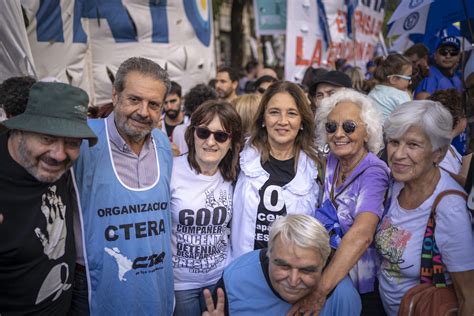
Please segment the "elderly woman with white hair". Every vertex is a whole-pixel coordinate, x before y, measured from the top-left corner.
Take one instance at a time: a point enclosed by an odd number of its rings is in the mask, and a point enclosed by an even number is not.
[[[378,315],[383,309],[376,287],[376,252],[372,243],[376,228],[383,213],[384,197],[389,184],[389,170],[385,163],[376,156],[383,146],[382,129],[382,117],[369,97],[350,89],[343,89],[323,101],[316,115],[317,123],[317,141],[319,146],[329,145],[330,151],[327,161],[323,203],[314,216],[321,221],[331,236],[331,246],[335,251],[334,255],[324,271],[317,291],[308,299],[297,306],[292,310],[302,309],[306,310],[310,305],[319,309],[324,303],[325,298],[344,277],[349,274],[362,299],[362,314]]]
[[[402,298],[409,289],[421,283],[453,283],[460,310],[457,315],[474,315],[474,241],[463,189],[449,174],[438,167],[439,162],[443,159],[451,140],[452,126],[452,116],[440,103],[431,101],[413,101],[402,104],[391,113],[384,125],[387,142],[388,161],[394,180],[390,190],[387,212],[377,232],[375,239],[377,249],[382,256],[380,280],[380,291],[383,304],[388,315],[396,315]],[[420,274],[424,267],[426,247],[422,245],[436,242],[436,246],[431,247],[433,252],[430,256],[435,257],[440,254],[442,262],[437,267],[429,260],[433,267]],[[432,278],[426,274],[430,269],[433,273]],[[445,190],[455,190],[459,193],[447,192]]]

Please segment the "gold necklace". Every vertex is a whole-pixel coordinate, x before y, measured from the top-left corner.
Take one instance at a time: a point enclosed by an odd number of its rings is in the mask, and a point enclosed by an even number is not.
[[[364,152],[364,153],[350,169],[345,172],[342,171],[342,167],[340,163],[339,166],[339,172],[341,180],[341,183],[344,183],[347,178],[358,165],[363,159],[367,154],[367,152]]]

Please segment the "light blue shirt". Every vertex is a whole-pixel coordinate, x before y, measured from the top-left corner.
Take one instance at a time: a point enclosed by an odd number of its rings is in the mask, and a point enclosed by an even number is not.
[[[394,109],[399,105],[412,100],[408,92],[400,90],[396,88],[384,85],[376,85],[368,95],[375,103],[377,107],[383,115],[384,122]]]

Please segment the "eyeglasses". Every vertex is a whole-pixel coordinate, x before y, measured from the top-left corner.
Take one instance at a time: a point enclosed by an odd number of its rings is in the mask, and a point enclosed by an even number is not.
[[[358,126],[356,122],[349,120],[342,122],[342,127],[343,131],[347,134],[351,134],[355,131]],[[327,121],[325,125],[326,132],[329,134],[335,133],[336,132],[339,125],[339,124],[333,121]]]
[[[440,49],[439,48],[438,53],[441,55],[446,57],[449,53],[450,56],[457,56],[459,54],[459,50]]]
[[[205,140],[209,138],[212,133],[214,136],[214,138],[217,142],[222,143],[226,142],[231,136],[231,134],[223,131],[214,131],[214,132],[210,130],[206,127],[195,127],[195,131],[198,138]]]
[[[387,76],[387,78],[394,77],[396,77],[409,81],[410,84],[412,80],[412,77],[411,76],[396,74],[394,74],[392,75]]]

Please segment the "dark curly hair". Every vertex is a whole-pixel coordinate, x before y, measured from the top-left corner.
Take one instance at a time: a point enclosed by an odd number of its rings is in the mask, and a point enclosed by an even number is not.
[[[460,120],[465,117],[463,109],[462,98],[460,93],[455,89],[448,89],[446,90],[439,90],[433,93],[428,99],[439,102],[450,112],[453,118],[453,130]]]
[[[199,84],[190,89],[189,92],[185,95],[184,99],[184,108],[186,115],[191,116],[193,112],[197,109],[197,107],[206,101],[211,100],[217,100],[218,98],[217,94],[214,89],[204,84]]]
[[[16,116],[24,112],[28,101],[29,93],[31,87],[37,80],[30,76],[21,76],[19,77],[12,77],[4,81],[0,86],[0,103],[3,107],[8,118]]]

